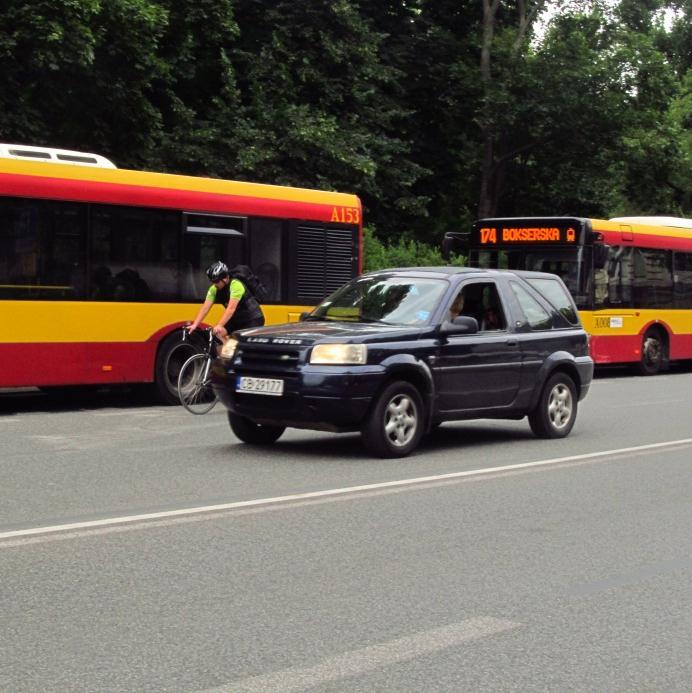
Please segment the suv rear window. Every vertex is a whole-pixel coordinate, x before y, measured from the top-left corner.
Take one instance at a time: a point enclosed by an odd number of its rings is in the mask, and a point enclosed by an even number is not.
[[[551,329],[552,323],[551,317],[536,300],[531,296],[527,290],[516,282],[510,282],[510,285],[515,295],[526,320],[531,328],[535,330],[546,330]]]
[[[555,307],[564,318],[570,323],[574,325],[579,325],[579,317],[572,301],[564,286],[557,280],[546,278],[526,278],[527,282],[545,298],[551,305]]]

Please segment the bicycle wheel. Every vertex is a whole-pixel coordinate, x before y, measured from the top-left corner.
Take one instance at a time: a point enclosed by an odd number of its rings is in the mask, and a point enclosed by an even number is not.
[[[199,353],[192,356],[184,363],[180,371],[178,381],[178,392],[181,404],[191,413],[199,415],[209,412],[217,402],[217,398],[211,385],[210,375],[211,357],[206,354]]]

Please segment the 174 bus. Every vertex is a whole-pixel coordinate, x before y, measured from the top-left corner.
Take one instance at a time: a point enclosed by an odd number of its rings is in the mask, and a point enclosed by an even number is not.
[[[448,233],[444,241],[444,253],[466,254],[470,266],[535,270],[557,274],[562,278],[575,298],[584,327],[590,335],[591,354],[596,364],[633,364],[640,374],[654,374],[665,368],[671,360],[692,359],[692,220],[669,217],[634,217],[605,220],[570,217],[534,217],[530,218],[487,218],[476,221],[470,233]]]

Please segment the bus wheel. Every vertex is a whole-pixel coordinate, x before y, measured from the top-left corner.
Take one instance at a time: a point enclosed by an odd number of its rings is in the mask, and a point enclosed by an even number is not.
[[[155,384],[158,395],[166,404],[180,404],[178,393],[178,377],[182,366],[189,357],[201,351],[200,346],[197,342],[189,341],[182,341],[181,331],[176,331],[161,342],[157,353],[155,373]]]
[[[667,361],[666,345],[662,333],[656,329],[651,329],[645,333],[642,340],[641,357],[637,367],[638,372],[642,375],[654,375],[660,372]]]

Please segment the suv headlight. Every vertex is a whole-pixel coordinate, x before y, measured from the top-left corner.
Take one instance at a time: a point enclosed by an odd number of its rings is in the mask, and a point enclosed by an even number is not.
[[[314,346],[310,358],[310,364],[337,365],[347,365],[352,364],[359,365],[367,363],[367,349],[366,345],[360,344],[319,344]]]
[[[236,350],[238,343],[236,339],[229,338],[223,345],[220,353],[220,357],[228,360],[232,359]]]

